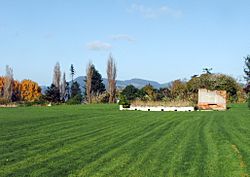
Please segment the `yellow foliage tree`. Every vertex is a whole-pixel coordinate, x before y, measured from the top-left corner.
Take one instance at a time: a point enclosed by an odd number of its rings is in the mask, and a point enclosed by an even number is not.
[[[19,81],[15,80],[14,80],[12,84],[13,84],[12,87],[12,101],[19,101],[20,99],[20,95],[21,97],[20,92],[20,85]],[[4,93],[4,89],[5,79],[6,81],[5,77],[0,77],[0,98],[3,97]]]
[[[20,89],[21,93],[21,99],[24,101],[28,101],[30,102],[35,101],[39,99],[41,95],[41,89],[36,82],[29,80],[23,80],[21,83]]]
[[[15,80],[14,79],[12,90],[13,90],[12,93],[12,101],[19,101],[21,97],[20,90],[21,85],[19,81]]]
[[[4,96],[3,95],[4,85],[5,78],[4,77],[0,77],[0,97]]]

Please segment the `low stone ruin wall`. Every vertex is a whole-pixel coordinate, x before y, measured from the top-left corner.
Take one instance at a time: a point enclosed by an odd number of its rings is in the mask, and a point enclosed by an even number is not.
[[[121,104],[120,106],[120,110],[135,111],[182,111],[186,112],[184,111],[188,112],[196,110],[193,108],[195,107],[172,107],[156,106],[155,107],[149,106],[131,106],[128,108],[124,108]]]

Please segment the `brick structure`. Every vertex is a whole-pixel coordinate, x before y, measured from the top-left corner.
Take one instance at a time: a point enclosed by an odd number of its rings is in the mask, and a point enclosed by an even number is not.
[[[198,96],[198,108],[202,110],[225,110],[227,109],[226,104],[226,91],[222,91],[216,90],[213,91],[205,89],[199,89]]]

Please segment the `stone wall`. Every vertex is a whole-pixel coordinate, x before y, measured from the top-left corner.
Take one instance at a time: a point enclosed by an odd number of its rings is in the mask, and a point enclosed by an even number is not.
[[[185,111],[189,112],[190,111],[194,111],[194,107],[170,107],[158,106],[152,107],[154,106],[131,106],[128,108],[123,108],[122,104],[121,106],[120,104],[120,110],[124,110],[137,111]]]
[[[202,110],[226,110],[226,91],[222,91],[216,90],[213,91],[205,89],[199,89],[198,96],[198,108]]]

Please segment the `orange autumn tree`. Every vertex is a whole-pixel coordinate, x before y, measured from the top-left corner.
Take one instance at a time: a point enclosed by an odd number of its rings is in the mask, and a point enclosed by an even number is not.
[[[19,81],[15,80],[14,80],[12,84],[12,92],[11,101],[19,101],[21,97],[20,92],[20,85]],[[0,98],[3,98],[4,94],[4,89],[5,79],[6,81],[5,77],[0,77]]]
[[[12,94],[12,100],[13,102],[18,101],[20,101],[21,97],[20,89],[21,85],[19,81],[15,80],[13,81]]]
[[[21,93],[21,99],[24,101],[28,101],[30,102],[35,101],[39,99],[41,95],[41,89],[36,82],[29,80],[23,80],[21,83],[20,89]]]
[[[3,95],[4,89],[4,84],[5,78],[4,77],[0,77],[0,97],[4,96]]]

